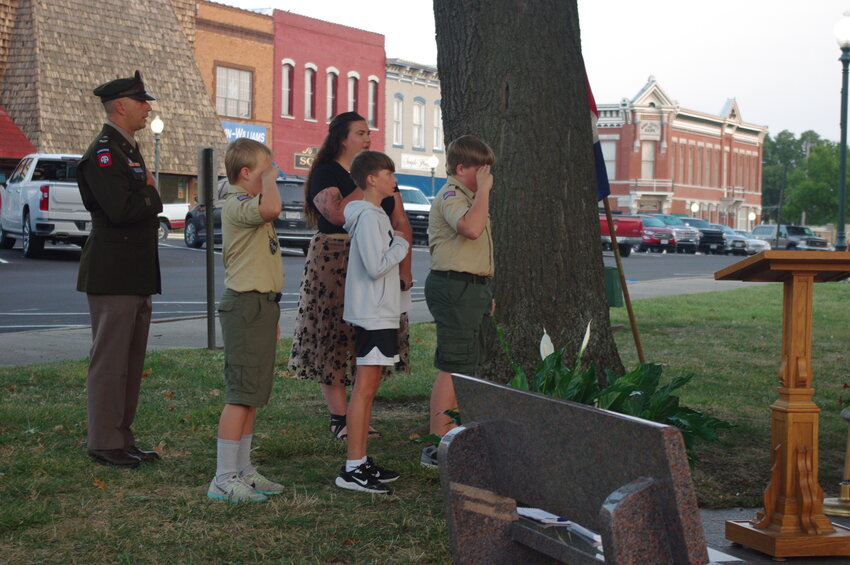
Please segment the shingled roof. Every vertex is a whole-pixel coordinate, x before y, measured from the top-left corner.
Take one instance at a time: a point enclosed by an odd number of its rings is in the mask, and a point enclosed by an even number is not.
[[[169,0],[148,0],[142,2],[67,0],[19,0],[1,89],[0,103],[39,151],[58,153],[82,153],[94,138],[105,118],[102,106],[91,90],[98,85],[118,77],[131,76],[136,68],[141,71],[147,90],[156,97],[151,118],[158,114],[166,124],[161,139],[161,171],[170,173],[196,174],[197,146],[215,146],[221,156],[227,141],[194,60],[185,32],[186,21],[179,22]],[[153,136],[148,128],[137,133],[146,159],[152,163],[154,148]]]

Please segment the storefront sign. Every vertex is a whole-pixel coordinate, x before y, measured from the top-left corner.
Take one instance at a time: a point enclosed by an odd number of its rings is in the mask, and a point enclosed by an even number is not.
[[[431,169],[428,164],[428,160],[431,156],[426,154],[422,155],[403,153],[402,152],[401,157],[400,169],[404,170],[421,171],[430,173]]]
[[[640,125],[640,140],[661,140],[661,126],[660,122],[654,121],[643,121]]]
[[[313,147],[306,147],[302,152],[294,154],[294,168],[300,170],[309,170],[312,165],[313,161],[319,149],[318,145]]]
[[[225,121],[221,121],[228,143],[238,138],[248,138],[265,144],[267,140],[267,127],[258,125]]]

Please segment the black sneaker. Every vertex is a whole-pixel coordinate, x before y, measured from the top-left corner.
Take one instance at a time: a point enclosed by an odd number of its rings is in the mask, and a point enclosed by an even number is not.
[[[373,459],[371,457],[367,457],[366,465],[369,472],[377,480],[382,483],[387,483],[395,481],[399,478],[400,474],[397,472],[383,468],[375,464]]]
[[[438,467],[438,446],[432,443],[426,443],[422,450],[420,457],[420,465],[426,468],[437,469]]]
[[[366,462],[351,471],[347,471],[343,465],[335,482],[336,486],[345,489],[371,493],[376,494],[391,494],[392,490],[376,479],[372,474]]]

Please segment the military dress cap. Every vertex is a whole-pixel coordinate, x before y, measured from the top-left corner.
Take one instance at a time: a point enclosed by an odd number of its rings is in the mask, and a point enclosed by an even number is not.
[[[93,94],[101,98],[101,102],[105,102],[119,98],[126,97],[135,99],[141,101],[155,100],[155,98],[146,92],[141,76],[140,72],[136,69],[134,77],[120,78],[103,84],[94,89]]]

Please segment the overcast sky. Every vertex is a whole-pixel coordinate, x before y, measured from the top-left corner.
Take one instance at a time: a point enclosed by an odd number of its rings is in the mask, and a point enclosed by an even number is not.
[[[827,139],[839,139],[841,73],[840,52],[833,34],[834,25],[850,7],[850,0],[595,0],[578,0],[583,50],[590,80],[597,103],[616,103],[622,98],[632,98],[652,74],[666,93],[684,108],[717,114],[729,97],[737,99],[743,121],[769,126],[772,136],[786,128],[796,134],[811,129]],[[285,0],[220,0],[224,3],[245,8],[275,8],[383,34],[386,39],[386,56],[436,65],[432,2],[428,0],[371,0],[359,3],[348,0],[313,0],[308,2]]]

